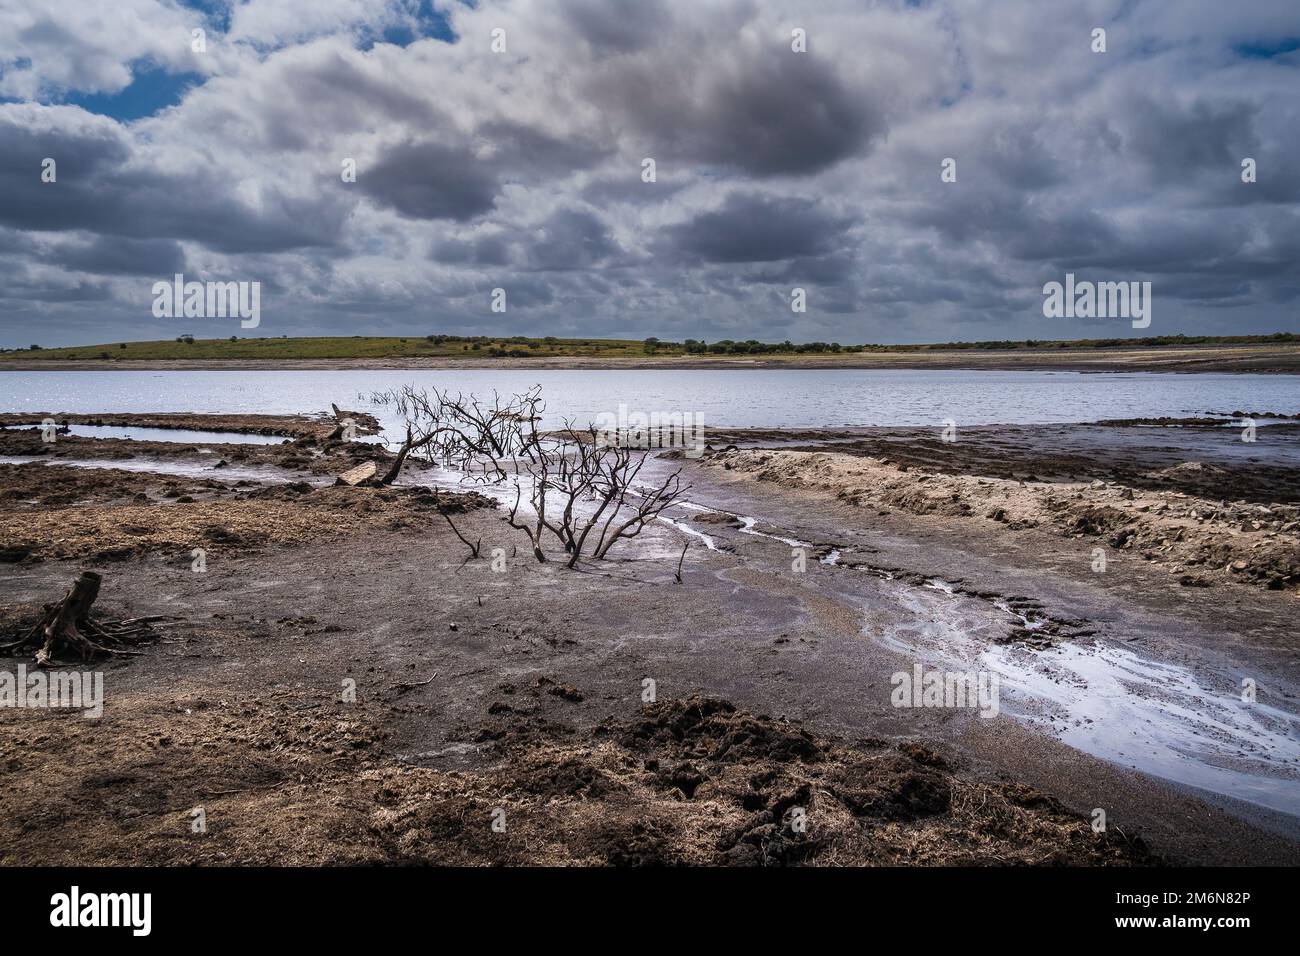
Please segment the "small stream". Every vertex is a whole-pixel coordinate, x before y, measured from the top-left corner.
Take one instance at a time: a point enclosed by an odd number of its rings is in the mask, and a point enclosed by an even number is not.
[[[885,601],[876,596],[864,610],[863,636],[902,656],[940,670],[995,672],[999,677],[1003,712],[1084,753],[1161,778],[1300,817],[1300,715],[1266,703],[1270,689],[1260,686],[1257,702],[1242,702],[1239,675],[1219,674],[1201,678],[1185,667],[1139,654],[1122,645],[1093,638],[1060,641],[1049,647],[1032,647],[1021,641],[1004,642],[1009,624],[1037,633],[1050,622],[1042,613],[1014,608],[1005,598],[984,599],[963,592],[960,586],[933,575],[897,575],[879,568],[841,565],[842,549],[834,548],[820,562],[839,574],[868,573],[880,580]],[[792,547],[816,547],[770,521],[689,501],[680,506],[695,513],[716,512],[739,520],[736,533],[768,539]],[[756,525],[772,528],[775,533],[757,531]]]

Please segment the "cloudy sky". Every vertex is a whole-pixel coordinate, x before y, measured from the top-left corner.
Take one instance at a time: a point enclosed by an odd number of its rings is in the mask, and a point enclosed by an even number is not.
[[[0,346],[240,334],[237,319],[155,319],[152,284],[182,271],[188,279],[260,281],[263,335],[432,333],[895,342],[1144,334],[1300,331],[1300,11],[1297,0],[883,0],[481,0],[475,5],[435,0],[0,0]],[[1136,333],[1125,320],[1044,319],[1042,285],[1070,271],[1085,280],[1152,282],[1152,327]],[[792,288],[807,289],[807,313],[790,310]],[[506,289],[507,312],[490,311],[492,289]],[[1241,161],[1256,160],[1257,183],[1242,183]],[[943,159],[956,160],[956,182],[941,182]],[[56,181],[42,182],[44,159],[56,160]],[[1093,52],[1095,28],[1106,30],[1106,53]],[[644,159],[655,160],[656,182],[643,182]],[[794,30],[805,31],[807,52],[792,50]]]

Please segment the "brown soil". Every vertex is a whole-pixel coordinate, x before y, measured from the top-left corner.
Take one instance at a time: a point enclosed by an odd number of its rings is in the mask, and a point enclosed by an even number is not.
[[[313,434],[271,445],[208,443],[196,444],[128,439],[107,440],[61,434],[52,442],[45,442],[38,429],[0,430],[0,455],[17,457],[34,456],[53,462],[60,459],[125,461],[145,459],[181,462],[209,467],[219,463],[285,469],[307,475],[335,475],[367,460],[382,463],[391,460],[391,456],[382,446],[364,442],[328,441]],[[217,423],[206,419],[202,423],[183,427],[219,428]]]
[[[488,760],[474,769],[451,771],[401,766],[385,750],[388,704],[305,703],[296,692],[218,701],[200,688],[118,698],[105,723],[25,715],[7,723],[0,758],[10,782],[0,823],[0,862],[12,864],[282,864],[399,863],[550,865],[1148,864],[1155,861],[1140,839],[1092,832],[1087,819],[1026,786],[976,781],[921,744],[871,741],[849,744],[816,736],[789,722],[745,713],[725,701],[698,697],[659,703],[584,731],[529,715],[545,682],[490,708],[472,737],[484,746]],[[206,814],[207,833],[192,833],[195,809]],[[504,832],[491,827],[496,811],[504,811]]]
[[[318,538],[359,537],[376,530],[424,530],[444,523],[438,512],[460,513],[467,508],[492,507],[491,500],[475,494],[456,495],[415,486],[374,490],[338,486],[315,488],[305,483],[265,486],[246,481],[228,485],[211,479],[179,479],[106,469],[69,468],[32,463],[20,466],[0,464],[0,562],[90,558],[112,562],[146,554],[190,563],[192,549],[199,548],[210,554],[233,551],[243,552]]]
[[[106,705],[101,720],[53,710],[0,710],[0,864],[346,864],[351,863],[835,865],[869,863],[1146,864],[1161,860],[1294,862],[1296,845],[1188,796],[1037,737],[1008,720],[971,731],[994,739],[988,751],[966,743],[961,716],[890,709],[875,652],[862,636],[862,616],[799,576],[781,575],[728,554],[691,550],[682,584],[673,583],[681,539],[655,528],[621,559],[571,571],[534,562],[480,497],[408,488],[372,489],[194,479],[39,464],[0,467],[0,547],[30,551],[1,569],[0,636],[18,632],[87,565],[105,573],[101,610],[116,619],[164,613],[178,620],[136,659],[104,661]],[[1027,510],[1036,499],[1017,482],[956,475],[922,477],[852,455],[730,451],[704,466],[770,469],[781,483],[805,489],[842,474],[891,486],[897,514],[948,512],[953,492],[1005,491]],[[374,448],[306,441],[268,449],[307,456],[321,475],[333,474]],[[437,513],[453,508],[468,536],[510,556],[508,575],[472,561]],[[73,456],[112,457],[115,442],[84,440]],[[647,673],[659,680],[659,703],[643,707],[637,696]],[[1086,812],[1106,805],[1111,827],[1094,835]],[[193,546],[209,551],[206,574],[188,568]],[[129,453],[164,458],[160,443],[138,442]],[[340,700],[341,681],[356,681],[356,703]],[[192,832],[192,810],[206,812],[207,833]],[[1046,506],[1025,516],[1054,527]],[[795,807],[806,812],[806,833],[793,827]],[[496,809],[505,810],[505,832],[490,826]],[[789,454],[800,481],[782,479]],[[52,460],[78,439],[59,439]]]
[[[285,687],[236,686],[191,674],[155,687],[147,661],[111,664],[110,682],[133,673],[101,722],[42,711],[5,713],[0,760],[10,784],[0,802],[0,863],[363,863],[390,862],[561,864],[1146,863],[1152,859],[1140,840],[1092,833],[1087,819],[1028,787],[965,775],[923,744],[868,740],[851,744],[816,736],[793,722],[748,714],[720,699],[671,700],[584,726],[539,716],[539,700],[564,708],[584,701],[580,688],[540,676],[522,689],[503,683],[474,722],[455,731],[483,752],[473,766],[452,770],[403,765],[386,742],[410,692],[428,682],[400,680],[357,704]],[[0,466],[0,556],[26,566],[49,558],[110,563],[103,605],[116,611],[114,580],[132,574],[130,560],[154,556],[188,565],[192,548],[255,562],[259,554],[336,537],[351,552],[375,536],[397,533],[451,540],[437,509],[458,513],[488,507],[489,499],[411,487],[372,489],[196,479],[39,463]],[[224,644],[233,625],[240,641],[257,641],[258,672],[274,671],[275,634],[319,643],[343,632],[337,617],[306,614],[243,626],[221,614],[169,632],[156,649]],[[62,438],[48,455],[175,455],[159,443]],[[33,605],[0,607],[0,636],[26,630],[38,611]],[[354,449],[338,444],[313,451],[336,471]],[[191,832],[191,812],[200,805],[208,816],[208,834]],[[506,832],[493,832],[490,815],[498,806],[506,811]],[[791,821],[795,806],[806,814],[806,831]],[[20,433],[3,437],[11,447],[33,438]]]

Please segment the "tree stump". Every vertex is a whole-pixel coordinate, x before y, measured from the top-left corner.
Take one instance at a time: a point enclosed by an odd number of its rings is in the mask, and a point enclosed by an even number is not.
[[[124,621],[93,620],[90,615],[91,609],[98,597],[103,577],[95,571],[82,571],[63,600],[44,606],[42,616],[36,625],[21,638],[6,645],[0,645],[0,650],[21,649],[36,647],[35,660],[38,666],[48,667],[72,657],[84,662],[106,655],[130,655],[139,653],[125,649],[126,645],[150,636],[152,623],[163,620],[163,616],[142,617]]]

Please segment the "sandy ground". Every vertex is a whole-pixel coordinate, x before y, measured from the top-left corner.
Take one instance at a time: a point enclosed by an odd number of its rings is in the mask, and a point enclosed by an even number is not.
[[[90,360],[60,361],[8,356],[0,358],[0,367],[16,370],[99,369],[149,370],[184,369],[235,369],[526,368],[578,369],[681,368],[802,368],[1072,370],[1077,371],[1130,371],[1300,373],[1300,344],[1273,345],[1210,346],[1110,349],[1020,349],[1012,351],[967,350],[771,356],[672,356],[633,358],[550,357],[461,359],[456,357],[371,359],[233,360],[104,361]]]
[[[877,429],[810,450],[778,448],[714,450],[703,458],[705,465],[747,473],[764,482],[829,494],[863,508],[881,505],[916,515],[936,515],[987,528],[991,522],[1012,531],[1040,528],[1136,556],[1167,569],[1187,588],[1246,583],[1295,594],[1300,587],[1300,424],[1289,422],[1268,427],[1254,443],[1240,442],[1240,431],[1217,424],[1152,430],[1141,426],[1008,426],[969,429],[947,442],[932,429]],[[1194,458],[1185,447],[1160,448],[1174,430],[1176,442],[1194,436]]]
[[[1060,490],[998,476],[973,453],[906,491],[897,450],[886,464],[867,446],[846,451],[735,450],[688,464],[691,507],[579,572],[533,561],[485,501],[437,489],[434,474],[386,491],[330,487],[327,480],[376,448],[279,445],[245,449],[276,481],[217,478],[204,449],[64,438],[38,460],[0,466],[0,635],[14,633],[86,567],[105,573],[100,610],[115,619],[162,612],[178,618],[135,658],[105,661],[105,717],[48,710],[0,710],[0,860],[9,863],[709,863],[713,864],[1004,863],[1135,864],[1158,862],[1296,864],[1300,859],[1294,816],[1270,807],[1291,797],[1284,755],[1189,754],[1212,793],[1082,749],[1070,728],[1011,712],[986,720],[967,710],[894,708],[889,675],[922,658],[904,642],[930,640],[941,623],[1019,655],[1056,655],[1093,639],[1125,641],[1153,659],[1185,665],[1207,684],[1247,668],[1282,708],[1296,709],[1295,589],[1267,546],[1231,552],[1251,555],[1247,568],[1193,566],[1212,586],[1183,586],[1177,568],[1203,552],[1191,542],[1143,561],[1140,549],[1118,547],[1109,573],[1088,570],[1100,533],[1074,527],[1051,504],[1110,506],[1143,523],[1142,498],[1080,480]],[[1206,547],[1234,538],[1289,543],[1288,512],[1248,530],[1208,524]],[[463,532],[503,551],[504,568],[467,556],[437,511],[451,506]],[[809,571],[793,573],[791,540],[809,545]],[[193,472],[169,475],[120,468],[139,461]],[[192,571],[189,548],[207,549],[206,571]],[[674,582],[675,558],[689,539],[681,584]],[[1089,826],[1097,807],[1108,814],[1104,833]],[[1148,533],[1172,534],[1159,516]],[[1192,508],[1171,489],[1169,507]]]

